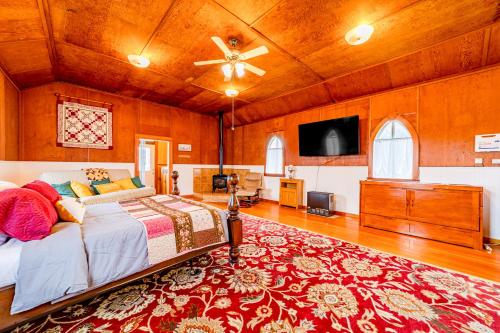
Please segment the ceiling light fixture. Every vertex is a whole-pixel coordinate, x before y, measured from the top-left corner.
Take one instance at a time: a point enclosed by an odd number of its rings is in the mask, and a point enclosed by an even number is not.
[[[229,88],[225,90],[225,92],[226,96],[230,97],[234,97],[238,96],[239,92],[237,89],[231,88]]]
[[[221,66],[221,67],[224,74],[225,78],[231,79],[232,73],[232,65],[228,63]]]
[[[347,32],[345,36],[345,39],[349,45],[359,45],[364,43],[368,40],[369,40],[374,30],[374,28],[370,25],[366,24],[362,24]]]
[[[245,65],[243,63],[239,62],[238,61],[235,65],[236,72],[238,77],[240,77],[244,76],[245,72]]]
[[[130,54],[132,55],[128,55],[128,59],[131,64],[137,67],[141,68],[145,68],[149,66],[150,64],[150,60],[144,56],[142,55]]]

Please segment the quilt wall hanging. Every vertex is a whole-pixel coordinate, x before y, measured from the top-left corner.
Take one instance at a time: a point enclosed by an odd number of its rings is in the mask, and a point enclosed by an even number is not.
[[[112,108],[92,106],[68,101],[57,100],[57,145],[63,147],[82,148],[105,149],[112,149],[113,145],[112,140]]]

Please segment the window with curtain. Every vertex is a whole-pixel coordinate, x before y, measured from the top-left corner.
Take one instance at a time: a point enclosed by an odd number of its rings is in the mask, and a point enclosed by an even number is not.
[[[372,174],[374,178],[412,179],[413,173],[413,140],[411,134],[403,123],[397,120],[391,120],[381,127],[374,140],[373,149]]]
[[[284,160],[283,162],[284,149],[282,140],[276,135],[271,137],[268,143],[266,153],[266,162],[265,173],[268,174],[278,175],[282,175],[284,171]]]

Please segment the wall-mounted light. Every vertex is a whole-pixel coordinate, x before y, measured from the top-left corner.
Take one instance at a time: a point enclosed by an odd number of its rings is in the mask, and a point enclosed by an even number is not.
[[[137,67],[141,68],[145,68],[149,66],[150,64],[150,60],[144,56],[141,55],[131,54],[132,55],[128,55],[128,59],[131,64]]]
[[[348,44],[353,45],[359,45],[364,43],[368,40],[369,40],[374,30],[374,28],[370,25],[366,24],[362,24],[354,28],[346,33],[345,38]]]

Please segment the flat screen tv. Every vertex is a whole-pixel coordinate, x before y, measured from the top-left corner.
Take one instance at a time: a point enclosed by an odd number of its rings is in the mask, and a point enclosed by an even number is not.
[[[359,116],[352,116],[350,117],[340,118],[317,122],[304,124],[299,125],[299,156],[325,156],[354,155],[359,154]]]

